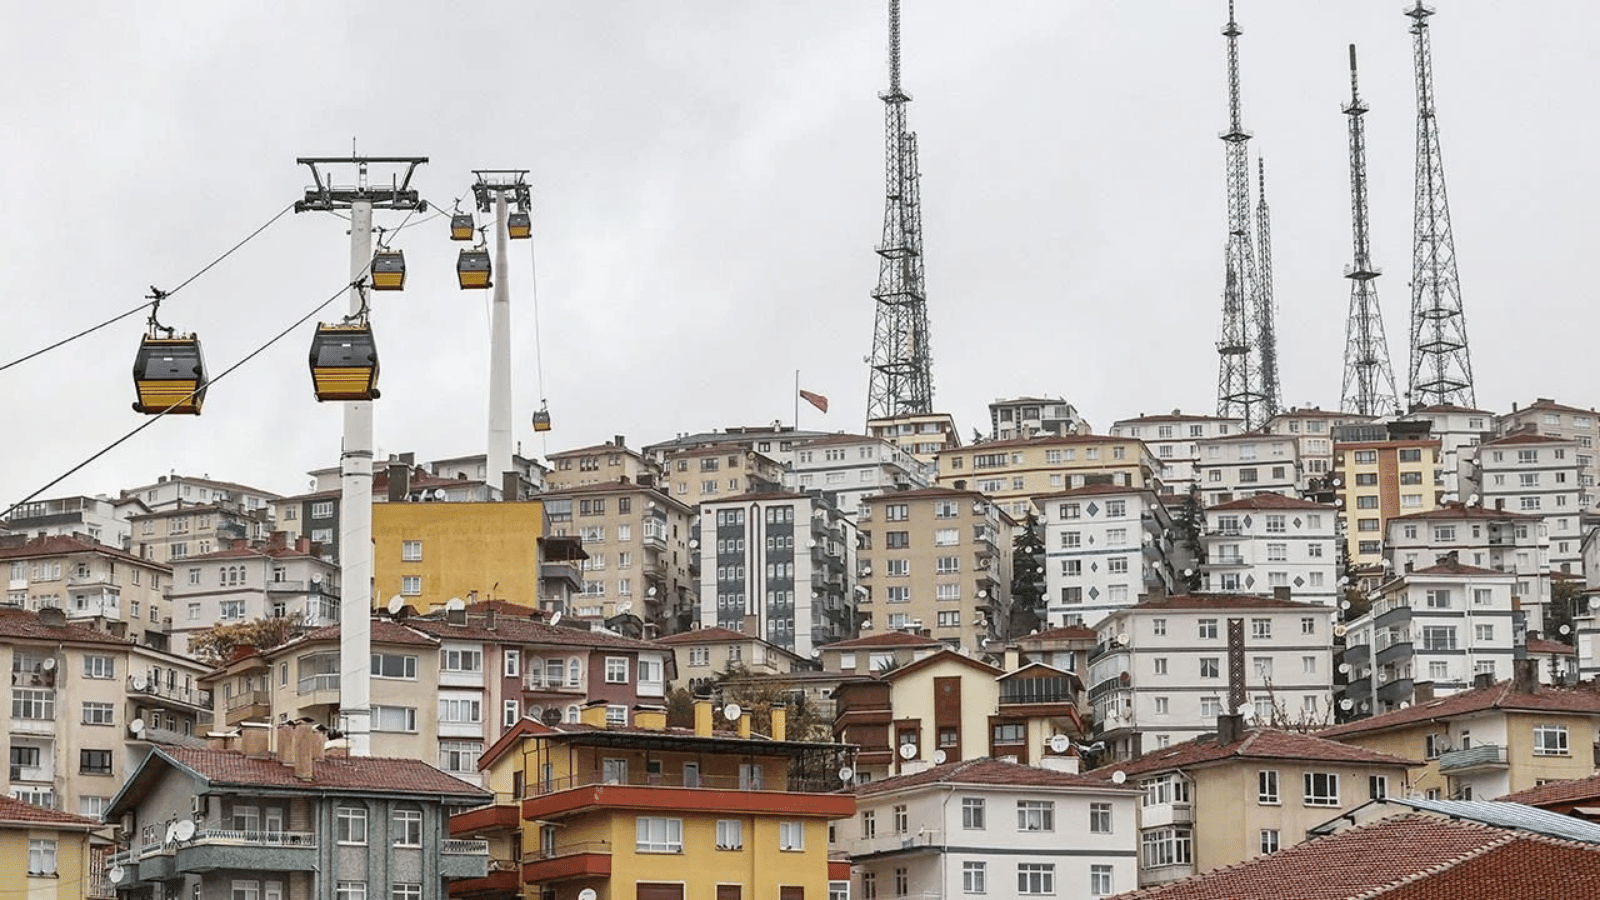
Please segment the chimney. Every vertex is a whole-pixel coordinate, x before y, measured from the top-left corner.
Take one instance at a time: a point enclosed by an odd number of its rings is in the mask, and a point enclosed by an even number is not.
[[[1006,672],[1013,672],[1021,667],[1021,657],[1020,650],[1014,646],[1007,646],[1003,652],[1003,670]]]
[[[625,474],[620,476],[618,480],[620,484],[626,485],[630,483],[630,477]]]
[[[1217,741],[1219,745],[1226,745],[1238,742],[1244,735],[1243,715],[1235,714],[1226,714],[1218,716],[1218,726]]]
[[[521,477],[519,473],[515,471],[501,472],[501,502],[512,502],[520,499]]]
[[[787,741],[787,710],[785,705],[781,703],[773,703],[770,709],[771,722],[770,729],[770,738],[775,741]]]
[[[618,434],[620,435],[614,435],[612,443],[615,447],[621,448],[625,446],[625,436]]]
[[[1513,668],[1512,691],[1522,694],[1535,694],[1538,690],[1538,660],[1533,658],[1513,659]]]
[[[324,739],[323,734],[307,723],[300,723],[292,726],[292,755],[290,759],[296,779],[303,781],[310,781],[315,779],[315,762],[323,758]],[[280,745],[279,759],[283,760],[283,749]]]
[[[495,630],[497,616],[496,609],[491,605],[486,608],[484,616],[484,628],[491,631]]]
[[[414,452],[401,452],[398,457],[399,461],[409,467],[415,465],[415,456]]]
[[[594,727],[604,729],[607,725],[607,703],[602,699],[594,699],[584,705],[580,713],[580,723]]]
[[[743,618],[741,633],[747,636],[760,637],[758,617],[754,615],[748,615]]]
[[[1077,756],[1067,755],[1048,754],[1038,757],[1037,767],[1052,771],[1073,774],[1079,774],[1080,768],[1080,761]]]
[[[1286,585],[1273,586],[1273,596],[1275,600],[1283,601],[1287,602],[1292,600],[1292,590],[1290,586]]]
[[[658,731],[663,731],[667,728],[666,710],[664,706],[640,704],[634,707],[633,724],[640,728]]]
[[[263,722],[242,722],[240,726],[240,747],[245,755],[252,758],[263,759],[270,757],[270,734],[271,726]]]
[[[739,737],[746,739],[751,738],[751,721],[753,717],[751,711],[742,711],[736,723],[737,732]]]
[[[956,490],[966,490],[967,481],[964,479],[957,479],[953,481],[953,488]]]
[[[1414,683],[1412,700],[1413,704],[1420,704],[1428,702],[1435,698],[1435,686],[1433,681],[1419,681]]]
[[[237,732],[214,732],[207,733],[206,738],[207,749],[218,750],[226,750],[237,749]]]
[[[402,461],[388,464],[387,498],[389,502],[404,502],[409,494],[410,480],[410,467]]]
[[[694,703],[694,731],[697,737],[710,737],[713,733],[713,701],[706,698],[695,698]]]
[[[266,550],[283,550],[287,549],[287,532],[275,530],[269,534]]]
[[[1487,672],[1481,672],[1475,674],[1473,682],[1473,689],[1486,689],[1490,687],[1494,684],[1494,678],[1493,673]]]

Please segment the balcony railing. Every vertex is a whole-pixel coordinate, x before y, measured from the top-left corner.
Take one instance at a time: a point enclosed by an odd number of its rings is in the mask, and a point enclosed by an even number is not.
[[[456,839],[452,838],[443,841],[442,852],[447,854],[466,855],[479,855],[487,857],[489,852],[487,840]]]
[[[1507,766],[1506,747],[1486,744],[1463,750],[1453,751],[1442,754],[1439,758],[1439,769],[1440,773],[1459,772],[1482,768],[1503,768]]]
[[[270,704],[270,693],[265,690],[258,689],[254,690],[243,691],[227,699],[227,712],[234,712],[244,708],[258,705],[263,706]]]
[[[298,684],[298,693],[303,695],[323,691],[336,691],[340,689],[342,675],[335,673],[323,673],[300,677]]]
[[[316,834],[312,832],[300,832],[264,830],[203,829],[196,833],[192,843],[223,844],[241,846],[316,846]]]
[[[149,674],[130,676],[127,683],[128,691],[137,694],[156,697],[200,709],[211,710],[213,706],[213,696],[212,691],[168,685]]]
[[[527,797],[536,797],[588,786],[608,786],[661,787],[689,789],[803,793],[831,793],[837,790],[838,783],[778,777],[774,778],[703,774],[686,778],[680,773],[649,774],[630,771],[621,777],[607,778],[603,774],[591,772],[532,782],[527,787]]]
[[[1013,680],[1002,685],[1000,704],[1070,703],[1075,700],[1071,680],[1066,675],[1022,680]]]

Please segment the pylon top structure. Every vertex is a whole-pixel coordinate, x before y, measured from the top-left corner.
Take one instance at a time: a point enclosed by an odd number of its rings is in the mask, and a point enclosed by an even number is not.
[[[1344,270],[1351,284],[1341,400],[1341,410],[1376,417],[1397,410],[1398,402],[1376,284],[1381,271],[1371,261],[1368,216],[1368,200],[1363,116],[1370,108],[1360,99],[1355,44],[1350,44],[1351,101],[1342,108],[1348,119],[1352,217],[1353,263]]]

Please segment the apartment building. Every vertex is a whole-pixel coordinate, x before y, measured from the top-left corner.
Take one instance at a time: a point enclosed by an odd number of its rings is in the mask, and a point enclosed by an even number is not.
[[[0,670],[9,671],[9,766],[4,784],[4,794],[37,806],[98,818],[150,742],[172,743],[206,731],[210,726],[213,706],[210,693],[195,686],[205,667],[187,658],[140,645],[65,618],[59,609],[27,610],[0,607]]]
[[[70,621],[84,623],[137,643],[166,649],[173,611],[163,592],[171,585],[171,567],[91,540],[85,535],[32,537],[20,534],[0,536],[0,565],[7,573],[5,605],[19,609],[38,610],[51,607],[62,610]]]
[[[801,494],[773,490],[701,502],[697,533],[701,600],[698,620],[702,628],[718,627],[760,637],[803,658],[810,658],[817,647],[856,635],[855,575],[858,539],[856,525],[817,492]]]
[[[500,851],[512,854],[491,881],[460,883],[457,890],[480,889],[489,897],[541,896],[555,900],[577,900],[591,896],[674,900],[703,897],[814,900],[842,896],[848,885],[849,863],[830,861],[828,835],[833,823],[855,815],[856,797],[838,790],[837,770],[847,761],[837,746],[791,739],[787,733],[784,709],[773,708],[771,735],[752,734],[749,714],[740,716],[733,731],[716,731],[711,701],[695,702],[693,730],[667,727],[662,709],[640,710],[631,729],[608,726],[603,715],[586,714],[582,722],[546,725],[525,719],[484,755],[483,764],[496,793],[495,804],[457,815],[451,823],[452,834],[488,834]]]
[[[125,496],[114,499],[102,494],[92,497],[79,495],[32,501],[19,505],[0,524],[15,533],[34,537],[84,535],[91,541],[126,550],[130,545],[130,528],[127,516],[150,511],[140,499]]]
[[[753,676],[767,676],[787,674],[806,669],[809,664],[803,657],[759,637],[716,626],[702,627],[656,639],[653,643],[664,648],[672,655],[677,676],[673,680],[674,685],[686,687],[697,696],[717,683],[721,675],[741,669]]]
[[[962,441],[952,416],[946,413],[906,413],[900,415],[868,420],[866,430],[868,435],[884,440],[901,448],[927,463],[935,463],[941,454],[960,448]]]
[[[1490,411],[1450,404],[1436,404],[1414,409],[1402,417],[1402,421],[1427,422],[1430,427],[1429,435],[1441,441],[1441,499],[1445,502],[1466,502],[1475,491],[1464,482],[1472,473],[1472,461],[1478,445],[1495,428],[1496,416]]]
[[[663,468],[669,455],[690,448],[713,445],[735,445],[752,450],[786,465],[792,462],[794,447],[801,443],[827,436],[829,432],[800,429],[775,421],[768,425],[754,426],[735,426],[703,432],[681,433],[670,439],[644,446],[642,453]]]
[[[631,611],[663,633],[686,630],[693,621],[698,597],[698,553],[691,543],[694,510],[658,489],[627,479],[547,492],[541,499],[551,535],[578,537],[588,558],[581,560],[582,594],[565,614],[590,619],[606,619]]]
[[[659,483],[663,476],[660,464],[646,455],[628,448],[623,435],[617,435],[608,443],[548,454],[547,459],[550,469],[545,476],[545,491],[558,492],[576,488],[623,481],[648,486]]]
[[[776,459],[737,443],[717,443],[676,448],[665,452],[662,477],[664,487],[669,484],[673,498],[687,505],[696,506],[703,502],[779,488],[782,484],[786,467]]]
[[[1117,772],[1143,791],[1139,811],[1139,887],[1159,885],[1244,862],[1301,843],[1308,830],[1372,799],[1405,793],[1410,769],[1421,764],[1419,760],[1340,743],[1313,735],[1266,727],[1246,727],[1241,716],[1225,714],[1214,723],[1214,733],[1152,751],[1138,760],[1097,771],[1103,779]]]
[[[1428,798],[1491,800],[1550,781],[1586,777],[1595,769],[1591,746],[1600,722],[1600,692],[1588,685],[1572,688],[1541,686],[1532,660],[1517,660],[1512,678],[1327,728],[1318,732],[1318,736],[1382,752],[1425,760],[1425,767],[1412,773],[1409,794]]]
[[[1195,442],[1200,457],[1194,464],[1195,482],[1200,485],[1203,501],[1210,506],[1261,493],[1272,493],[1298,497],[1302,480],[1301,465],[1297,455],[1299,440],[1291,435],[1277,435],[1252,432],[1202,439]]]
[[[1582,573],[1582,509],[1576,440],[1521,431],[1483,442],[1476,451],[1470,484],[1481,505],[1498,510],[1507,510],[1543,516],[1548,534],[1552,572]]]
[[[159,477],[155,483],[122,490],[119,494],[124,498],[139,499],[152,513],[182,506],[223,505],[250,514],[254,518],[264,518],[279,495],[269,491],[237,483],[183,475],[174,473]]]
[[[1334,607],[1291,600],[1289,591],[1281,590],[1274,596],[1235,594],[1202,594],[1155,597],[1110,615],[1097,628],[1101,640],[1089,659],[1089,701],[1094,707],[1094,731],[1115,759],[1124,760],[1178,743],[1212,729],[1229,704],[1230,685],[1240,679],[1250,717],[1264,724],[1310,724],[1331,719],[1332,658]],[[1229,632],[1235,621],[1242,632],[1244,669],[1236,674],[1230,666]]]
[[[246,508],[231,500],[191,506],[182,500],[178,502],[146,513],[130,515],[130,551],[145,559],[171,564],[189,557],[207,554],[230,545],[233,540],[260,541],[272,531],[272,507],[268,505]]]
[[[498,491],[492,499],[503,500],[529,500],[544,490],[546,468],[535,459],[521,456],[519,441],[518,452],[512,454],[510,471],[515,473],[516,479],[515,491],[508,497],[505,488],[507,484],[504,473],[488,473],[486,454],[476,454],[430,461],[426,465],[428,472],[439,479],[473,480],[494,485]],[[409,462],[413,455],[406,453],[399,456],[400,461]]]
[[[850,858],[853,897],[1061,896],[1066,897],[1105,897],[1133,889],[1137,883],[1136,788],[1076,773],[1076,757],[1046,757],[1060,768],[1048,768],[984,758],[954,762],[856,786],[857,816],[837,825],[835,847]]]
[[[845,516],[857,516],[863,498],[888,490],[929,487],[934,481],[934,467],[902,448],[879,438],[847,434],[837,434],[807,440],[794,445],[792,470],[784,482],[791,488],[803,491],[820,491],[830,497],[833,503]]]
[[[1034,498],[1044,532],[1047,618],[1052,625],[1097,625],[1108,613],[1132,605],[1144,594],[1153,590],[1172,591],[1184,569],[1194,565],[1189,553],[1176,541],[1171,516],[1155,490],[1122,484],[1088,483],[1079,487]]]
[[[998,398],[989,405],[991,424],[990,440],[1005,440],[1044,434],[1064,435],[1093,433],[1090,425],[1079,413],[1076,407],[1063,398],[1033,397],[1026,396],[1012,399]]]
[[[1264,493],[1212,506],[1206,510],[1206,531],[1202,538],[1206,561],[1202,568],[1206,592],[1241,593],[1288,588],[1298,600],[1334,606],[1339,598],[1337,529],[1339,509],[1290,496]]]
[[[1088,658],[1098,642],[1098,635],[1092,628],[1081,626],[1065,626],[1037,632],[1013,641],[1018,654],[1018,664],[1029,662],[1042,662],[1060,670],[1082,676],[1088,673]],[[1006,663],[1007,670],[1015,668],[1008,659]]]
[[[1335,428],[1351,425],[1370,424],[1374,417],[1352,413],[1311,407],[1294,407],[1280,412],[1268,420],[1262,430],[1275,435],[1287,435],[1297,441],[1296,451],[1304,483],[1309,484],[1311,480],[1324,478],[1334,470],[1333,433]]]
[[[1422,699],[1466,691],[1480,675],[1491,681],[1511,675],[1513,659],[1525,652],[1525,619],[1513,601],[1516,579],[1512,574],[1474,567],[1449,559],[1438,564],[1406,571],[1374,592],[1368,611],[1347,622],[1340,668],[1348,677],[1339,697],[1344,716],[1362,716],[1389,711]]]
[[[1000,508],[1020,522],[1032,509],[1032,498],[1083,486],[1087,483],[1108,481],[1132,487],[1160,491],[1159,465],[1142,441],[1134,438],[1091,435],[1045,436],[990,442],[941,454],[938,460],[938,485],[946,488],[971,489],[993,498]]]
[[[104,828],[101,820],[45,808],[0,796],[0,896],[17,897],[33,900],[109,900],[117,895],[100,862],[105,857],[103,840],[94,833]]]
[[[1435,510],[1392,518],[1388,524],[1383,562],[1390,571],[1398,573],[1433,565],[1450,556],[1465,565],[1509,573],[1515,577],[1513,596],[1517,606],[1529,615],[1529,629],[1542,630],[1542,613],[1551,601],[1551,573],[1548,530],[1541,516],[1448,501]]]
[[[1345,521],[1345,532],[1351,563],[1358,567],[1380,564],[1383,554],[1383,539],[1388,521],[1397,516],[1425,512],[1438,507],[1441,485],[1440,440],[1431,438],[1401,438],[1389,440],[1364,440],[1348,442],[1335,438],[1335,474],[1338,497]]]
[[[979,650],[983,640],[998,632],[991,621],[1009,610],[1013,520],[979,492],[945,487],[892,492],[865,498],[858,514],[860,529],[859,571],[862,590],[857,592],[861,631],[877,631],[926,628],[932,637],[953,646]]]
[[[1200,440],[1237,434],[1244,431],[1243,420],[1225,417],[1186,414],[1174,409],[1170,415],[1141,415],[1115,422],[1108,431],[1112,437],[1138,439],[1146,444],[1159,462],[1158,474],[1161,493],[1183,496],[1198,482],[1194,468],[1201,458],[1198,445]]]
[[[445,897],[453,880],[486,876],[489,850],[485,841],[451,838],[448,828],[450,812],[490,801],[488,793],[415,760],[352,757],[324,743],[323,734],[304,724],[246,728],[227,748],[153,747],[118,793],[107,812],[110,819],[123,821],[127,836],[113,861],[120,895],[326,900]]]
[[[1579,468],[1580,503],[1587,510],[1600,503],[1600,491],[1596,490],[1597,478],[1600,478],[1600,460],[1595,451],[1599,413],[1592,409],[1584,409],[1558,403],[1548,398],[1539,398],[1533,403],[1521,408],[1513,402],[1512,411],[1493,420],[1493,428],[1504,436],[1519,431],[1529,431],[1551,437],[1572,439],[1576,446],[1576,458]]]
[[[262,618],[293,618],[310,628],[338,623],[340,611],[339,567],[315,555],[311,542],[303,538],[291,541],[284,532],[274,532],[265,545],[253,546],[241,539],[224,549],[183,560],[175,572],[167,597],[175,614],[170,633],[173,652],[188,654],[190,637],[217,624],[236,624]]]
[[[379,605],[396,596],[422,612],[441,608],[451,599],[472,596],[503,598],[532,605],[538,601],[540,583],[540,542],[544,535],[545,511],[541,501],[509,502],[378,503],[372,509],[373,595]]]
[[[868,633],[856,638],[832,643],[821,648],[820,661],[824,671],[849,676],[875,675],[890,671],[947,648],[945,643],[918,631],[885,631]]]

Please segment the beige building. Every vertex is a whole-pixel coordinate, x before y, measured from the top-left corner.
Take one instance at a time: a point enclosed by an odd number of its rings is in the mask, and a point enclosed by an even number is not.
[[[1350,746],[1316,736],[1267,728],[1245,728],[1238,715],[1219,718],[1216,733],[1158,750],[1136,761],[1102,768],[1095,773],[1107,778],[1118,772],[1145,791],[1139,811],[1140,852],[1139,886],[1162,884],[1232,865],[1300,843],[1308,830],[1372,799],[1407,793],[1409,771],[1421,763],[1404,755]]]
[[[1441,441],[1441,502],[1466,502],[1474,491],[1464,480],[1471,474],[1471,465],[1478,443],[1492,435],[1497,416],[1490,411],[1451,404],[1436,404],[1412,409],[1401,421],[1427,422],[1430,428],[1428,436]]]
[[[43,808],[0,796],[0,896],[29,900],[76,900],[114,898],[117,891],[107,878],[102,862],[110,848],[109,841],[95,840],[95,832],[104,828],[99,820]]]
[[[1593,409],[1585,409],[1560,404],[1549,398],[1539,398],[1524,408],[1514,404],[1511,412],[1499,417],[1494,423],[1495,429],[1502,435],[1521,430],[1530,430],[1549,437],[1570,438],[1577,445],[1576,458],[1579,468],[1579,483],[1582,493],[1581,503],[1586,510],[1600,503],[1600,491],[1596,490],[1597,479],[1600,479],[1600,458],[1595,451],[1595,442],[1600,433],[1600,414]]]
[[[1202,492],[1203,502],[1208,506],[1228,503],[1260,493],[1270,493],[1297,497],[1302,479],[1297,439],[1287,436],[1254,432],[1196,441],[1200,459],[1194,464],[1195,479]]]
[[[949,645],[977,652],[1009,613],[1013,520],[979,492],[942,487],[884,493],[864,500],[857,518],[860,530],[858,610],[862,631],[923,630]]]
[[[881,439],[861,435],[837,434],[817,438],[798,444],[793,451],[793,463],[785,481],[791,489],[823,492],[841,512],[853,517],[857,514],[863,498],[888,490],[927,487],[933,482],[934,467],[901,448]]]
[[[626,479],[549,492],[542,497],[550,536],[578,536],[588,557],[580,563],[584,589],[576,607],[565,612],[584,618],[611,618],[625,606],[634,614],[668,634],[687,629],[692,619],[697,584],[696,553],[689,545],[694,510],[661,491]]]
[[[223,504],[251,513],[257,513],[268,510],[279,495],[243,484],[174,474],[159,476],[156,483],[122,490],[122,497],[139,499],[152,511],[159,511],[180,506],[200,506]]]
[[[70,620],[87,624],[134,642],[162,648],[168,647],[173,614],[164,592],[170,587],[172,570],[169,566],[91,541],[84,535],[33,538],[19,534],[0,537],[0,565],[7,574],[6,606],[35,610],[50,607],[62,609]]]
[[[990,440],[1002,440],[1041,434],[1087,434],[1093,431],[1089,422],[1080,415],[1076,407],[1062,398],[1024,396],[1015,398],[998,398],[989,405],[991,424]]]
[[[784,465],[777,460],[740,444],[729,443],[693,446],[667,452],[662,483],[669,484],[673,498],[689,506],[695,506],[704,501],[721,499],[760,490],[777,488],[783,483]]]
[[[136,555],[153,561],[170,563],[194,556],[207,554],[228,546],[235,540],[263,541],[271,531],[272,507],[268,505],[247,509],[230,501],[192,506],[180,503],[150,512],[130,516],[130,550]]]
[[[545,476],[545,489],[548,493],[581,487],[625,481],[638,485],[652,485],[658,483],[662,473],[659,465],[639,452],[627,448],[624,436],[618,435],[605,444],[552,453],[547,456],[550,469]]]
[[[1335,446],[1335,476],[1338,480],[1338,498],[1345,524],[1346,540],[1352,565],[1359,566],[1381,564],[1387,522],[1394,517],[1424,512],[1437,508],[1442,493],[1441,444],[1438,439],[1406,439],[1348,442],[1338,442]]]
[[[1241,419],[1209,415],[1184,414],[1178,409],[1169,414],[1140,416],[1115,422],[1108,431],[1112,437],[1133,438],[1144,442],[1159,462],[1158,476],[1162,493],[1185,496],[1196,482],[1194,466],[1201,459],[1197,441],[1237,434],[1245,429]]]
[[[1271,434],[1289,436],[1296,441],[1303,481],[1308,485],[1312,480],[1325,478],[1334,469],[1333,430],[1340,426],[1371,423],[1374,417],[1353,413],[1322,409],[1314,407],[1296,407],[1280,412],[1267,421],[1263,430]]]
[[[909,631],[872,632],[857,638],[833,643],[821,649],[820,660],[823,670],[847,676],[859,676],[879,674],[921,659],[926,656],[947,648],[943,642],[920,633]]]
[[[233,545],[209,554],[186,558],[176,568],[168,595],[174,613],[171,635],[173,651],[186,654],[190,636],[218,624],[236,624],[262,618],[295,618],[309,627],[319,627],[339,622],[339,567],[314,555],[311,542],[304,538],[290,539],[284,532],[275,532],[265,544],[253,547],[243,540],[234,540]]]
[[[867,434],[892,443],[926,462],[934,462],[940,454],[962,447],[961,439],[952,416],[946,413],[902,414],[901,415],[869,420],[867,424]]]
[[[150,511],[141,500],[126,496],[115,499],[102,495],[92,497],[80,495],[31,501],[20,505],[0,523],[0,534],[7,530],[36,537],[50,535],[69,536],[75,534],[86,535],[90,540],[124,550],[130,546],[130,531],[127,516]]]
[[[941,487],[973,490],[993,498],[1001,508],[1018,520],[1024,519],[1032,507],[1031,498],[1082,486],[1098,476],[1109,476],[1114,483],[1159,491],[1161,466],[1140,438],[1092,435],[1048,436],[989,442],[939,454],[937,482]]]
[[[740,669],[756,676],[784,675],[808,668],[802,657],[761,638],[719,627],[702,627],[657,639],[653,642],[671,653],[675,661],[675,686],[684,686],[697,695],[705,688],[715,683],[721,674]]]

